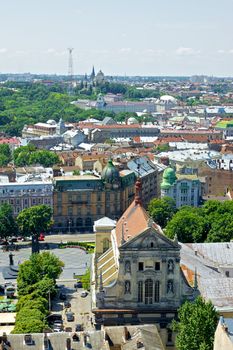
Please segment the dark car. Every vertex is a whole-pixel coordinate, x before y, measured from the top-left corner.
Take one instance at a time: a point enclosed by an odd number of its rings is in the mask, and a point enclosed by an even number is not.
[[[64,308],[70,308],[71,307],[71,303],[70,302],[66,300],[65,302],[64,300]]]
[[[59,299],[64,301],[65,300],[67,299],[66,294],[62,293],[59,294]]]
[[[82,288],[82,282],[81,281],[77,281],[74,285],[74,288],[78,289],[76,288]]]
[[[72,327],[65,327],[65,332],[72,332]]]
[[[66,318],[68,322],[70,322],[74,321],[74,313],[72,312],[67,312],[66,314]]]
[[[75,327],[75,331],[79,332],[83,331],[83,325],[81,324],[77,324]]]

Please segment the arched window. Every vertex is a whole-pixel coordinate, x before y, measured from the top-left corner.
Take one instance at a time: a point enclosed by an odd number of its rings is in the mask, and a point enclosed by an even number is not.
[[[92,222],[91,217],[90,219],[89,217],[85,219],[85,226],[87,227],[91,227],[92,226]]]
[[[106,237],[103,241],[103,252],[107,251],[109,248],[109,241]]]
[[[159,302],[160,296],[160,282],[158,281],[156,281],[155,284],[154,296],[154,300],[155,304],[157,302]]]
[[[143,302],[143,281],[139,281],[138,284],[138,302]]]
[[[76,223],[77,227],[79,227],[83,226],[83,222],[82,218],[77,218]]]
[[[152,304],[153,302],[153,281],[151,279],[147,279],[145,282],[145,304]]]
[[[154,242],[151,242],[150,245],[151,248],[154,248]]]

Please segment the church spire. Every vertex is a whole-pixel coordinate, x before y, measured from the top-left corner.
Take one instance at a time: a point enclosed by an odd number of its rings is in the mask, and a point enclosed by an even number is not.
[[[94,80],[95,76],[95,73],[94,64],[92,70],[90,77],[91,80]]]

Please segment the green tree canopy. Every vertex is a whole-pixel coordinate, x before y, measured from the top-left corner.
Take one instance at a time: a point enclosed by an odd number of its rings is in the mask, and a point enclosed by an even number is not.
[[[173,330],[177,332],[176,342],[176,346],[177,350],[212,350],[213,348],[214,336],[218,320],[218,315],[211,302],[206,302],[199,296],[193,303],[186,301],[180,308],[178,312],[178,322],[173,320]]]
[[[17,225],[13,216],[13,210],[10,204],[4,203],[4,204],[0,206],[0,238],[5,239],[6,239],[17,234],[18,233],[18,229]]]
[[[8,144],[0,144],[0,166],[5,166],[11,161],[12,157],[10,148]]]
[[[61,275],[62,269],[64,265],[62,261],[53,254],[49,252],[43,252],[39,254],[31,254],[30,259],[21,264],[20,263],[20,267],[18,276],[17,281],[18,293],[20,296],[30,294],[36,291],[38,295],[45,297],[48,290],[51,290],[51,293],[54,293],[55,280]]]
[[[204,221],[197,208],[189,207],[188,206],[180,209],[172,218],[169,222],[166,227],[165,233],[169,238],[173,239],[176,234],[179,241],[184,243],[199,242],[203,242],[204,237],[205,229]]]
[[[168,197],[163,197],[162,199],[158,199],[156,198],[151,200],[148,206],[148,210],[150,215],[157,224],[164,228],[169,220],[171,220],[171,219],[176,212],[176,207],[175,202],[172,198]]]
[[[18,147],[14,152],[13,156],[14,158],[14,162],[16,166],[20,166],[37,165],[37,164],[42,165],[45,167],[49,167],[54,165],[55,164],[59,163],[59,158],[56,153],[46,150],[37,150],[34,145],[30,145]]]
[[[25,209],[20,212],[17,219],[18,226],[21,234],[25,236],[32,236],[32,253],[39,251],[38,241],[38,237],[41,232],[45,232],[51,227],[52,223],[52,210],[50,206],[44,205],[33,206]]]

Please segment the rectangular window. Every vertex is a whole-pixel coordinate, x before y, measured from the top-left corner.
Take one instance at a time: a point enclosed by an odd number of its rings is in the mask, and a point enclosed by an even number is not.
[[[140,281],[138,283],[138,302],[143,302],[143,283],[144,282]]]
[[[160,271],[160,262],[155,262],[155,269],[156,271]]]
[[[59,206],[57,208],[57,215],[62,215],[62,208],[63,207]]]
[[[150,279],[149,279],[145,281],[145,304],[152,304],[153,302],[153,281]]]
[[[156,281],[155,284],[154,299],[155,302],[159,302],[160,296],[160,285],[159,281]]]
[[[73,207],[71,206],[69,207],[68,208],[68,215],[71,216],[73,215]]]
[[[143,271],[144,269],[144,263],[143,262],[139,262],[138,265],[138,269],[139,271]]]

